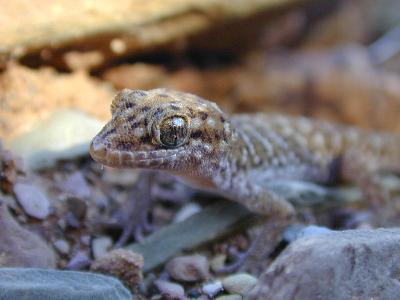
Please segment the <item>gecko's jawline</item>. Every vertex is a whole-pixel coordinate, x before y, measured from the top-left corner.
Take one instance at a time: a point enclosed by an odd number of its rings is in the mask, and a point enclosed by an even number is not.
[[[124,168],[124,167],[131,168],[152,167],[156,167],[168,160],[172,160],[176,159],[180,151],[178,149],[164,150],[142,151],[134,152],[130,151],[106,149],[104,145],[92,142],[90,146],[90,153],[93,159],[98,162],[106,166]]]

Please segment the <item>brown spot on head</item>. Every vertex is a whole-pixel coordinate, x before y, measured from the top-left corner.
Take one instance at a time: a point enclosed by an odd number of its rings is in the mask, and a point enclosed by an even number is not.
[[[202,137],[203,136],[203,132],[201,130],[197,130],[191,133],[191,138],[193,139],[197,139]]]
[[[208,114],[206,112],[202,111],[200,111],[199,114],[201,119],[204,121],[208,118]]]
[[[150,106],[145,106],[141,107],[141,112],[146,112],[150,110]]]
[[[180,108],[175,104],[171,104],[170,107],[171,110],[178,111]]]
[[[150,143],[152,138],[151,137],[149,134],[147,134],[139,138],[139,142],[143,144],[147,144]]]

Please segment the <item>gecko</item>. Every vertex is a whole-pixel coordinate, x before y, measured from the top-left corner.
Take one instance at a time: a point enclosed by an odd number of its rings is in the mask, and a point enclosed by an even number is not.
[[[311,119],[301,116],[288,116],[275,113],[234,114],[230,115],[221,110],[217,104],[192,94],[162,88],[150,90],[122,90],[114,98],[111,105],[112,118],[93,139],[90,145],[90,153],[94,160],[104,165],[117,168],[132,168],[160,170],[174,175],[191,186],[201,190],[215,193],[242,204],[251,211],[260,214],[287,217],[295,213],[294,207],[287,201],[269,189],[267,183],[277,180],[298,180],[319,183],[328,183],[339,179],[354,183],[368,190],[373,185],[377,174],[382,171],[400,170],[400,136],[394,133],[369,131],[336,123]]]

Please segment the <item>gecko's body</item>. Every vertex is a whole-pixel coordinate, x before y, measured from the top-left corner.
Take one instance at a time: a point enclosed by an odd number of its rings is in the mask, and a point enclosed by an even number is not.
[[[174,174],[193,186],[202,189],[215,192],[243,204],[253,211],[266,214],[273,213],[288,214],[293,211],[291,205],[267,189],[267,183],[277,179],[291,179],[318,182],[328,182],[338,177],[359,183],[365,183],[376,173],[383,170],[400,170],[400,137],[394,134],[369,132],[336,124],[312,120],[301,117],[292,117],[274,114],[241,114],[228,116],[214,103],[191,94],[162,89],[146,91],[123,90],[115,98],[112,104],[112,119],[92,141],[90,152],[94,159],[101,163],[112,167],[157,169]]]

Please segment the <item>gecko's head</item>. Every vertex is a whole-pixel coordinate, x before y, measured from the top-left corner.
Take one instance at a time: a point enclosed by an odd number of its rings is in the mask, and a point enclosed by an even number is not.
[[[113,167],[144,168],[152,168],[180,172],[194,173],[202,172],[211,167],[210,163],[217,163],[223,154],[227,153],[232,135],[230,125],[226,115],[220,110],[216,104],[205,100],[191,94],[162,89],[146,91],[125,89],[115,96],[111,106],[112,119],[91,142],[90,152],[93,158],[100,163]]]

